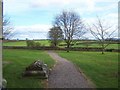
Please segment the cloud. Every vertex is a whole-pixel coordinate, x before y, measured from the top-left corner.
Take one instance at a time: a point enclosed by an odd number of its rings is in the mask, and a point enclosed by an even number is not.
[[[105,2],[103,3],[108,2],[113,2],[111,3],[115,2],[118,2],[120,0],[93,0],[96,2]]]
[[[47,12],[47,13],[46,17],[52,14],[53,16],[63,10],[72,10],[77,12],[84,18],[89,18],[87,19],[92,20],[91,18],[95,18],[97,17],[91,17],[91,15],[95,16],[96,13],[96,15],[103,14],[100,16],[106,16],[106,14],[111,14],[111,16],[114,12],[113,9],[116,9],[116,13],[117,12],[117,8],[118,0],[41,0],[43,1],[39,0],[3,0],[4,2],[4,13],[15,15],[14,14],[20,15],[20,14],[29,12],[37,10],[42,13]],[[107,5],[101,6],[98,5],[101,3],[107,3]],[[86,16],[87,15],[89,16]]]
[[[15,26],[13,32],[35,32],[33,33],[38,32],[44,32],[42,33],[47,32],[48,32],[51,27],[51,25],[41,24],[35,24],[35,25],[21,26]]]
[[[30,7],[40,9],[46,10],[50,11],[48,10],[53,11],[54,10],[55,11],[59,10],[60,12],[60,10],[69,9],[71,10],[72,9],[76,10],[76,8],[79,8],[81,12],[81,9],[83,11],[87,11],[85,10],[89,11],[93,11],[95,3],[96,2],[94,2],[90,0],[48,0],[50,1],[46,0],[45,0],[41,2],[41,0],[37,0],[34,2],[35,1],[31,2]]]
[[[26,38],[31,39],[47,39],[47,34],[49,30],[51,27],[51,25],[41,24],[34,24],[36,25],[22,26],[15,26],[13,31],[12,32],[13,36],[9,38],[12,39],[19,39],[17,38],[21,39],[24,39],[25,41]]]
[[[41,19],[40,23],[44,22],[51,23],[46,21],[51,21],[45,19],[49,17],[49,19],[54,18],[51,16],[53,16],[63,10],[72,10],[78,12],[82,17],[85,22],[90,23],[90,24],[95,22],[96,18],[96,15],[100,16],[101,18],[105,18],[105,20],[112,24],[112,23],[117,24],[117,19],[118,19],[117,15],[118,3],[119,0],[3,0],[4,2],[4,13],[12,16],[13,22],[14,20],[14,15],[16,19],[17,18],[20,18],[21,15],[22,19],[27,18],[22,14],[26,14],[26,17],[28,12],[29,12],[28,16],[33,13],[33,11],[42,13],[45,17]],[[15,28],[14,32],[37,32],[48,32],[51,25],[44,24],[40,24],[36,20],[37,24],[29,25],[26,26],[24,22],[20,22],[24,24],[23,25],[17,26],[15,26]],[[42,16],[38,17],[41,18]],[[32,19],[31,22],[33,22]],[[37,16],[36,19],[38,18]],[[42,21],[43,20],[45,21]]]
[[[12,13],[16,13],[26,11],[29,9],[29,4],[25,3],[25,1],[21,0],[3,0],[3,13],[6,13],[4,14],[9,13],[7,14]]]
[[[101,10],[105,10],[106,7],[108,7],[110,6],[100,7],[95,6],[96,4],[101,2],[104,3],[104,2],[111,3],[110,7],[111,6],[112,6],[119,1],[117,0],[112,1],[114,0],[103,0],[105,1],[101,0],[41,0],[43,1],[39,0],[3,0],[4,2],[5,13],[6,12],[15,12],[19,13],[17,12],[22,12],[33,9],[34,8],[38,9],[51,10],[57,9],[58,10],[66,8],[72,9],[73,8],[75,9],[79,7],[81,9],[83,9],[83,11],[88,11],[92,12],[90,11]]]

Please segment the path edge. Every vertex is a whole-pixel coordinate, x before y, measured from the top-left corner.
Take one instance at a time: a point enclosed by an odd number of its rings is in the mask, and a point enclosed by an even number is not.
[[[94,90],[96,90],[97,86],[93,83],[91,79],[85,75],[81,68],[79,68],[76,64],[65,58],[64,59],[72,63],[73,65],[80,74],[81,72],[81,74],[88,83],[88,85],[92,87],[91,89]],[[58,60],[52,59],[55,60],[55,64],[54,65],[51,69],[51,72],[58,63],[57,62],[57,61]],[[52,58],[49,54],[49,52],[47,51],[45,51],[48,55]],[[53,49],[52,51],[56,53]],[[59,56],[58,52],[57,55]],[[48,83],[47,86],[48,88]],[[50,49],[50,51],[51,51],[51,50]],[[60,55],[60,57],[61,57],[61,56]],[[62,58],[63,58],[63,57],[62,56]]]
[[[85,79],[85,81],[86,79],[88,83],[91,87],[92,85],[92,89],[93,88],[96,90],[97,87],[88,76],[84,74],[83,70],[77,66],[77,65],[70,61],[72,63],[73,63],[77,71],[82,74],[82,75]]]

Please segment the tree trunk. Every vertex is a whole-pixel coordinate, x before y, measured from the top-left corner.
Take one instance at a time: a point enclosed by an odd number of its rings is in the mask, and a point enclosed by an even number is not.
[[[71,44],[67,43],[67,52],[69,52],[69,49],[70,45]]]
[[[102,49],[102,54],[104,54],[104,49]]]
[[[104,44],[102,44],[102,54],[104,54],[105,48],[104,49]]]
[[[55,42],[54,44],[55,48],[57,45]]]

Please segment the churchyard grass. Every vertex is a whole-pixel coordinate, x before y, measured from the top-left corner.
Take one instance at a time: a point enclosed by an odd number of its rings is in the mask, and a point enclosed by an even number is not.
[[[48,53],[47,55],[45,51],[33,50],[24,50],[20,49],[22,50],[18,49],[20,50],[14,49],[3,49],[3,75],[4,77],[7,81],[7,87],[10,88],[40,88],[45,87],[44,80],[38,78],[32,77],[22,77],[22,73],[25,69],[28,66],[32,63],[37,60],[41,60],[48,65],[49,68],[53,67],[53,66],[55,63],[55,61],[49,57]]]
[[[64,51],[58,51],[58,54],[62,57],[67,59],[72,62],[79,68],[81,68],[81,69],[84,73],[97,87],[98,88],[117,88],[118,86],[118,53],[110,52],[105,52],[104,56],[103,54],[102,56],[101,52],[83,52],[75,51],[71,51],[68,53]]]

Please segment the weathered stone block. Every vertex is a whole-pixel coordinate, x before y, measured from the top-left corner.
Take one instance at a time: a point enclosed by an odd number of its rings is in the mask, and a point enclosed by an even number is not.
[[[38,76],[42,78],[48,78],[49,71],[46,63],[45,65],[42,61],[38,60],[36,61],[28,66],[28,68],[27,66],[24,72],[23,71],[23,76]]]

